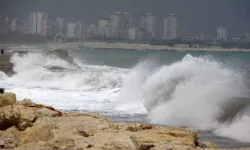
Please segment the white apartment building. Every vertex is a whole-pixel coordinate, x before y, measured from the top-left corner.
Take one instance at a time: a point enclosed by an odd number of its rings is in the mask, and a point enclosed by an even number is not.
[[[150,35],[151,34],[153,36],[154,36],[156,32],[155,33],[155,29],[156,23],[155,22],[156,20],[154,16],[150,13],[148,13],[146,14],[141,17],[141,27],[142,29],[146,29]]]
[[[45,12],[30,12],[29,16],[30,30],[30,34],[34,35],[38,35],[45,36],[50,35],[51,29],[52,28],[48,26],[50,25],[51,27],[51,21],[49,21],[49,14]]]
[[[164,40],[168,40],[175,39],[177,38],[178,30],[178,24],[179,18],[178,20],[178,15],[172,14],[168,14],[170,15],[165,16],[164,21]]]
[[[68,23],[67,26],[67,38],[77,38],[77,30],[76,32],[77,27],[76,23],[70,22],[72,23]]]
[[[227,32],[226,28],[220,26],[220,27],[217,28],[217,40],[222,41],[227,41],[228,36],[228,32]]]

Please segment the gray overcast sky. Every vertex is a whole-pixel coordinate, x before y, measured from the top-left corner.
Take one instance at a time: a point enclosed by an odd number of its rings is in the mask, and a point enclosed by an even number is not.
[[[246,31],[250,31],[250,0],[0,0],[0,13],[9,13],[13,15],[17,15],[23,17],[27,17],[29,11],[46,11],[56,16],[58,15],[73,18],[81,19],[88,22],[95,23],[98,18],[107,17],[111,13],[115,11],[122,11],[131,12],[135,16],[134,21],[138,24],[138,17],[143,13],[152,12],[157,18],[157,23],[158,31],[161,31],[163,27],[163,15],[170,13],[175,13],[180,15],[181,28],[183,35],[195,34],[198,33],[203,32],[210,35],[215,34],[215,30],[217,26],[222,25],[229,29],[230,34],[238,35],[242,34]]]

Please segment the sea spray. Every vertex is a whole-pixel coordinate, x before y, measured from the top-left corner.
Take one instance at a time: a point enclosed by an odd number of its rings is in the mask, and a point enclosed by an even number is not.
[[[229,102],[235,98],[245,96],[245,92],[246,88],[244,82],[244,76],[231,68],[226,67],[221,63],[206,57],[194,57],[188,54],[180,61],[164,65],[156,69],[151,69],[151,72],[146,74],[146,75],[140,72],[148,71],[148,68],[142,65],[134,68],[128,76],[129,80],[125,81],[124,86],[120,91],[125,91],[129,95],[124,99],[124,94],[120,93],[118,97],[118,108],[123,108],[124,105],[129,108],[128,104],[131,104],[130,107],[135,108],[139,111],[143,110],[143,108],[138,109],[135,105],[144,107],[148,113],[146,118],[150,123],[178,126],[183,126],[205,130],[218,130],[227,123],[219,122],[218,118],[226,113],[223,106],[228,104],[237,105],[237,101]],[[236,134],[235,136],[229,134],[231,138],[234,138],[240,140]],[[250,134],[247,129],[245,134]],[[243,115],[237,117],[244,117],[244,113]],[[231,125],[235,124],[231,121]],[[217,132],[218,134],[225,132]],[[130,82],[136,80],[137,82]],[[131,85],[134,88],[130,88]],[[139,78],[140,82],[137,81]]]

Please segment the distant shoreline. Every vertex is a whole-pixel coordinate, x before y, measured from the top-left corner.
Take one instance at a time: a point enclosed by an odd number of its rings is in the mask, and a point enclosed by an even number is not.
[[[83,48],[87,49],[106,50],[143,50],[162,51],[170,51],[189,52],[250,52],[250,49],[239,49],[237,48],[229,49],[218,47],[200,47],[196,48],[192,47],[172,47],[164,45],[157,45],[143,44],[139,44],[121,43],[116,43],[98,42],[87,42],[83,43]]]

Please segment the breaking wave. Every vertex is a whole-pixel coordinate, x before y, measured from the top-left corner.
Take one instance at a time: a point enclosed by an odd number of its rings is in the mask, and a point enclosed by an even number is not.
[[[51,89],[72,90],[81,90],[85,91],[105,89],[112,88],[120,87],[122,83],[123,78],[125,77],[126,71],[125,69],[113,68],[115,67],[101,66],[87,65],[83,64],[80,60],[75,59],[73,64],[52,55],[50,56],[46,55],[42,53],[27,53],[29,54],[22,55],[14,54],[12,58],[12,62],[14,63],[14,68],[15,74],[11,77],[7,78],[5,74],[0,74],[0,79],[3,78],[5,83],[33,88],[47,88]]]
[[[174,126],[184,126],[197,129],[206,130],[212,130],[219,135],[225,136],[246,142],[250,142],[250,132],[249,128],[250,122],[250,114],[249,112],[250,98],[247,98],[246,87],[244,83],[244,77],[242,73],[238,72],[231,68],[225,66],[224,64],[207,57],[194,57],[188,54],[182,60],[169,65],[155,66],[152,62],[148,61],[140,63],[133,69],[130,72],[117,98],[115,109],[121,111],[137,112],[139,111],[145,114],[148,121],[152,123]]]

